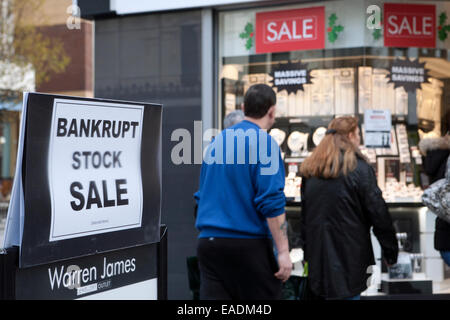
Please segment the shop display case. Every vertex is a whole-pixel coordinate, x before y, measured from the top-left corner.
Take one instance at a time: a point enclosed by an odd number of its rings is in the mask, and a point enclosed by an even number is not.
[[[335,117],[350,115],[358,117],[362,136],[360,149],[376,172],[378,185],[388,206],[397,232],[407,233],[408,240],[406,247],[411,254],[422,255],[423,274],[419,275],[425,279],[442,280],[443,275],[436,275],[436,258],[425,249],[432,246],[432,239],[421,231],[419,221],[426,212],[421,201],[423,190],[428,184],[422,165],[422,156],[418,149],[418,142],[425,137],[442,135],[444,128],[441,122],[450,105],[443,103],[443,92],[450,89],[449,82],[439,79],[439,72],[431,66],[429,82],[413,92],[407,92],[402,86],[396,87],[390,80],[390,66],[395,58],[408,58],[407,50],[395,52],[405,54],[399,57],[394,55],[378,56],[362,59],[360,54],[379,50],[368,48],[357,48],[350,50],[329,50],[333,53],[299,52],[224,58],[224,65],[239,70],[234,81],[238,87],[232,92],[239,92],[236,101],[243,101],[243,96],[250,85],[257,83],[272,85],[271,70],[279,64],[294,61],[307,63],[311,78],[311,83],[303,84],[303,88],[294,93],[274,88],[277,96],[276,122],[269,132],[280,146],[286,172],[285,189],[287,204],[286,211],[290,229],[289,241],[292,249],[300,246],[300,229],[301,203],[300,189],[302,181],[299,172],[302,162],[308,157],[324,136],[329,122]],[[364,146],[364,111],[369,109],[378,110],[389,110],[392,117],[391,139],[389,148],[370,148]],[[378,264],[381,269],[382,251],[374,237],[374,250]],[[424,62],[427,69],[428,57],[419,57],[419,62]],[[225,97],[229,91],[223,85],[221,95]],[[222,108],[224,117],[228,111],[230,103]],[[334,56],[331,63],[327,58],[328,54]],[[448,61],[441,61],[448,67]],[[239,104],[233,103],[239,109]],[[384,277],[387,271],[384,267]]]
[[[402,86],[396,87],[390,80],[389,68],[395,58],[407,58],[407,54],[402,57],[387,56],[362,59],[357,53],[370,51],[370,48],[351,50],[331,50],[334,56],[333,61],[329,63],[326,52],[312,57],[308,52],[292,52],[269,55],[261,59],[261,55],[223,58],[223,68],[234,69],[235,80],[222,78],[223,116],[235,108],[239,108],[248,87],[256,83],[272,84],[271,70],[279,64],[294,61],[307,63],[311,78],[311,83],[303,84],[302,89],[289,93],[285,90],[275,89],[277,97],[276,123],[269,132],[277,141],[281,149],[286,171],[286,184],[285,193],[289,205],[301,202],[297,188],[302,184],[298,169],[304,160],[320,142],[324,135],[328,124],[333,118],[345,115],[352,115],[358,117],[362,134],[361,150],[375,169],[379,185],[388,204],[406,203],[421,205],[422,188],[428,184],[423,180],[421,156],[417,146],[421,138],[441,134],[441,120],[443,116],[442,93],[446,84],[430,73],[429,83],[422,84],[422,88],[408,94]],[[368,148],[364,146],[364,111],[369,109],[380,110],[389,110],[392,116],[392,124],[390,148]],[[427,66],[427,57],[419,58]],[[303,57],[308,56],[307,62]]]

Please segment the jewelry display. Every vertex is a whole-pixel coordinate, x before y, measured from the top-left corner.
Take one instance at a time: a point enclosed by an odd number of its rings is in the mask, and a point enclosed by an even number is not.
[[[287,142],[288,147],[291,151],[292,156],[300,156],[300,155],[303,151],[307,151],[307,143],[309,135],[310,134],[304,133],[302,133],[298,131],[293,131],[289,136]]]
[[[312,140],[315,146],[318,146],[324,137],[327,130],[325,127],[318,127],[314,133],[313,132]]]
[[[277,142],[278,146],[281,146],[284,141],[286,137],[286,133],[284,131],[277,128],[273,128],[269,133],[274,139]]]

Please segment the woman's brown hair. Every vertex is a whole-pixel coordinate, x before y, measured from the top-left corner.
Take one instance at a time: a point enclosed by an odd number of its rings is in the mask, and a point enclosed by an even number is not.
[[[354,117],[340,117],[332,120],[329,125],[327,133],[320,143],[313,152],[302,164],[300,170],[301,176],[307,178],[311,177],[330,178],[337,178],[341,173],[345,175],[357,168],[357,153],[362,159],[366,159],[361,153],[358,147],[353,144],[348,137],[350,133],[355,131],[358,126],[358,120]]]

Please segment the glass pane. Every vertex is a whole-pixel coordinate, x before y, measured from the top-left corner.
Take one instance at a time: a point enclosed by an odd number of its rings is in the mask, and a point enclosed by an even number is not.
[[[362,136],[361,150],[377,172],[378,183],[386,200],[390,202],[421,202],[422,190],[428,183],[423,171],[422,160],[418,145],[422,139],[442,136],[450,129],[450,95],[450,71],[449,50],[441,49],[367,47],[362,40],[360,47],[327,49],[317,50],[302,50],[256,54],[254,31],[256,13],[262,11],[274,11],[305,6],[289,6],[219,12],[218,85],[217,99],[219,125],[227,114],[241,107],[245,93],[250,86],[257,83],[264,83],[273,87],[277,97],[276,122],[270,132],[279,143],[285,163],[286,175],[286,195],[290,200],[299,201],[299,188],[301,181],[298,175],[300,165],[311,153],[323,138],[327,125],[333,118],[348,115],[358,117]],[[387,136],[389,147],[383,148],[364,147],[364,114],[366,110],[388,110],[392,117],[391,129]],[[288,63],[305,66],[312,79],[294,90],[279,89],[275,84],[273,71]],[[425,73],[424,83],[418,85],[416,90],[392,80],[391,67],[404,59],[423,65]]]

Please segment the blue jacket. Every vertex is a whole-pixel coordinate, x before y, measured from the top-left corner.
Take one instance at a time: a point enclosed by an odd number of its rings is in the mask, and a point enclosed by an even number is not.
[[[271,234],[265,219],[283,214],[285,210],[285,198],[284,193],[285,173],[279,147],[271,136],[252,122],[245,120],[221,132],[208,147],[202,166],[201,171],[199,190],[194,196],[198,205],[196,227],[200,232],[199,238],[213,237],[232,238],[270,238]]]

